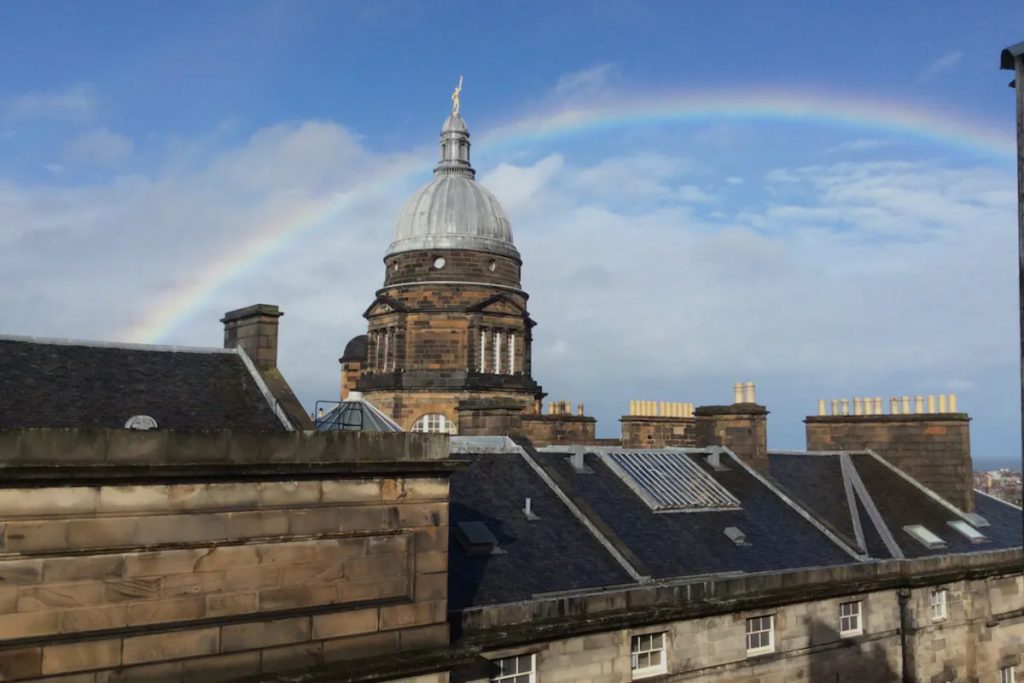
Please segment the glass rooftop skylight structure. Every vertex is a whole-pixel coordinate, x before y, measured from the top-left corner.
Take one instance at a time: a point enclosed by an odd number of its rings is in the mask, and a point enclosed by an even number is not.
[[[601,454],[602,461],[642,498],[651,509],[657,512],[725,510],[740,508],[740,502],[685,452],[679,451],[647,451],[607,452]]]

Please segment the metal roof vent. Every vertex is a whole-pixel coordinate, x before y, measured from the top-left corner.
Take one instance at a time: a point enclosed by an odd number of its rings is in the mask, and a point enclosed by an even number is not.
[[[948,526],[955,530],[975,544],[988,542],[989,539],[983,534],[966,522],[961,520],[947,522]]]
[[[942,539],[922,525],[907,525],[902,528],[916,540],[928,549],[942,549],[948,546]]]
[[[569,461],[575,473],[582,474],[591,474],[594,472],[585,464],[585,448],[582,446],[573,446],[571,455]]]
[[[158,426],[157,422],[153,417],[146,415],[132,415],[126,422],[124,428],[134,430],[143,430],[141,431],[156,429]]]
[[[746,542],[746,535],[737,527],[732,526],[724,528],[723,532],[736,546],[749,546],[750,544]]]
[[[456,536],[468,555],[485,555],[496,554],[500,552],[497,547],[498,543],[497,539],[485,522],[477,521],[465,521],[456,523]]]
[[[532,502],[530,497],[525,498],[525,502],[523,510],[524,515],[528,521],[536,521],[541,520],[539,516],[535,514],[532,508]]]
[[[964,515],[970,524],[977,528],[981,528],[990,526],[989,522],[983,517],[975,512],[971,512]]]
[[[722,461],[723,449],[716,447],[711,447],[709,452],[706,457],[706,461],[714,471],[729,471]]]

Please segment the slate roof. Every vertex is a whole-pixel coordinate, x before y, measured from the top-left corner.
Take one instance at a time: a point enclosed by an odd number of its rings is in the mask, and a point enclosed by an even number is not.
[[[6,337],[0,337],[0,428],[124,428],[126,420],[135,414],[153,417],[161,429],[188,431],[214,430],[263,431],[282,431],[286,429],[275,413],[258,381],[237,350],[179,348]]]
[[[976,511],[991,524],[978,529],[990,540],[975,545],[946,523],[968,518],[870,453],[839,454],[770,453],[771,477],[756,474],[728,452],[719,455],[724,471],[709,462],[710,450],[684,449],[690,459],[740,502],[740,508],[656,512],[598,454],[604,450],[594,447],[583,455],[584,472],[573,467],[569,452],[552,448],[539,452],[524,440],[497,439],[473,442],[482,452],[463,453],[462,443],[455,452],[470,463],[451,477],[449,602],[452,610],[526,600],[547,594],[628,585],[649,579],[659,581],[870,562],[900,556],[911,558],[952,553],[984,552],[1022,546],[1021,510],[983,494],[977,496]],[[458,523],[483,521],[497,540],[498,554],[470,555],[459,540]],[[902,530],[908,524],[922,524],[948,543],[946,548],[930,550]],[[748,545],[737,545],[723,531],[737,526]],[[539,521],[528,521],[522,509],[528,496]],[[888,535],[898,550],[894,556],[884,539]],[[877,526],[869,509],[883,520]]]
[[[974,543],[948,525],[952,521],[969,521],[964,514],[900,472],[871,452],[848,453],[851,472],[843,474],[840,453],[797,454],[793,453],[769,453],[771,475],[791,497],[830,525],[853,536],[853,518],[851,514],[851,495],[861,527],[865,546],[862,550],[872,558],[887,559],[901,555],[908,558],[994,550],[1022,546],[1022,534],[1019,509],[986,496],[976,494],[976,512],[989,521],[989,526],[977,526],[978,530],[988,538],[988,542]],[[922,525],[946,542],[946,548],[928,548],[903,529],[910,525]],[[851,485],[848,490],[843,484],[844,477],[851,480],[855,477],[862,483],[867,500]],[[881,525],[875,523],[868,513],[868,505],[873,505],[881,519]],[[898,549],[895,553],[883,540],[887,532]]]
[[[543,453],[538,456],[545,469],[573,499],[581,502],[619,538],[639,562],[640,573],[657,579],[728,572],[755,572],[850,563],[855,559],[790,506],[765,484],[730,457],[722,456],[726,471],[715,471],[700,456],[693,458],[703,469],[740,501],[741,507],[737,510],[656,513],[592,452],[585,455],[585,463],[593,474],[575,473],[565,453]],[[748,545],[738,546],[724,534],[726,527],[737,527],[745,534]]]
[[[458,454],[471,464],[454,472],[451,478],[449,600],[451,608],[460,609],[475,605],[496,604],[529,599],[537,594],[628,583],[633,580],[531,468],[519,453]],[[484,521],[497,538],[501,554],[468,555],[457,537],[457,523],[469,521]],[[529,522],[522,510],[528,496],[538,520]]]

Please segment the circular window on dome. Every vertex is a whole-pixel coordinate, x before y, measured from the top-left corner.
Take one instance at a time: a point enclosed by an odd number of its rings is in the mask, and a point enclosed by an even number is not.
[[[439,270],[444,268],[446,264],[446,260],[442,257],[437,257],[432,264],[434,268]]]
[[[495,260],[490,260],[489,264],[488,265],[488,270],[493,273],[496,269],[497,265]]]

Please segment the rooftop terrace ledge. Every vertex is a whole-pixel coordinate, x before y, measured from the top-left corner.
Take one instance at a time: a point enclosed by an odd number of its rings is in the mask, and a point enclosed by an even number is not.
[[[143,431],[107,429],[63,429],[47,428],[0,430],[0,478],[9,486],[18,482],[73,480],[84,484],[88,480],[191,479],[299,476],[317,477],[332,474],[352,474],[445,473],[463,464],[449,457],[447,435],[342,431],[328,432],[179,432],[163,430]]]
[[[786,571],[735,575],[695,577],[628,587],[616,587],[568,596],[544,597],[520,602],[470,608],[451,614],[454,640],[465,645],[478,644],[483,647],[513,646],[536,641],[729,613],[900,588],[933,585],[961,580],[1021,573],[1024,560],[1024,548],[922,558],[872,562]],[[1022,616],[1019,610],[1007,616]]]

